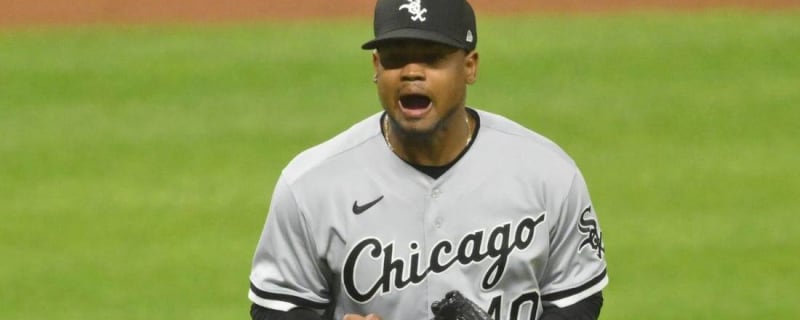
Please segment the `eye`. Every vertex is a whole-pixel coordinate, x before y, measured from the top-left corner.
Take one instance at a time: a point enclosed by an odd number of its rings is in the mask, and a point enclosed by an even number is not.
[[[443,60],[447,59],[448,55],[457,50],[457,49],[439,45],[408,45],[400,43],[393,45],[387,45],[386,47],[379,49],[379,59],[382,66],[387,69],[394,69],[401,68],[410,63],[416,63],[425,64],[432,67],[437,67]]]
[[[384,68],[391,69],[400,68],[410,63],[421,63],[429,65],[435,65],[444,59],[445,55],[439,52],[425,52],[427,53],[411,54],[400,54],[396,53],[388,54],[382,54],[380,57],[380,63]]]
[[[396,54],[392,54],[386,53],[388,54],[382,54],[379,56],[380,62],[383,67],[387,69],[394,69],[399,68],[403,66],[408,63],[407,58],[401,55]]]
[[[444,56],[440,53],[428,53],[424,55],[423,55],[421,60],[425,63],[430,64],[434,64],[438,62],[443,59]]]

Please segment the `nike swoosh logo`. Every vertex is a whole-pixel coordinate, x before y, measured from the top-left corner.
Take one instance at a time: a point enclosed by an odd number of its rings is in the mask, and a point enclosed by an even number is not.
[[[380,197],[372,201],[360,206],[358,205],[357,201],[354,201],[352,208],[352,212],[357,215],[358,215],[364,212],[373,206],[384,198],[383,194]]]

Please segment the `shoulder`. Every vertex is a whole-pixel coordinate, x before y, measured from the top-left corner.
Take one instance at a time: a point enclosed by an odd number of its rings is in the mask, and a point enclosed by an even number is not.
[[[478,111],[480,118],[480,130],[470,155],[469,159],[475,159],[476,169],[500,179],[506,179],[499,183],[519,184],[517,190],[526,190],[534,194],[528,195],[541,199],[544,203],[559,204],[568,196],[576,178],[580,173],[578,166],[574,160],[558,145],[550,139],[507,118],[490,112]]]
[[[375,139],[382,139],[380,128],[380,118],[382,113],[377,113],[359,122],[328,140],[303,151],[293,158],[284,169],[282,173],[283,178],[287,183],[291,184],[298,179],[311,173],[334,162],[342,163],[337,160],[363,148],[373,147],[377,144],[370,145],[369,142]]]
[[[482,138],[488,140],[488,144],[501,151],[507,156],[511,156],[518,155],[525,158],[526,161],[533,161],[541,165],[562,165],[570,167],[575,167],[575,162],[562,148],[553,141],[546,137],[512,120],[497,114],[481,110],[476,110],[480,117]]]

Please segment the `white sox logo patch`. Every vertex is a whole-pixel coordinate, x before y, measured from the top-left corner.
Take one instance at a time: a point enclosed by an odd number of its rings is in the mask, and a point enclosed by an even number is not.
[[[592,207],[588,206],[581,214],[578,226],[579,231],[586,236],[579,246],[578,251],[579,253],[587,246],[594,251],[598,258],[601,258],[605,250],[602,240],[602,232],[599,231],[597,220],[592,218],[587,218],[586,215],[592,211]]]
[[[427,9],[423,8],[422,9],[421,0],[408,0],[408,4],[401,5],[398,10],[406,9],[412,16],[411,17],[412,21],[419,21],[423,22],[427,19],[423,16],[427,11]]]
[[[455,244],[448,240],[442,240],[436,243],[428,253],[421,253],[417,242],[409,242],[410,254],[408,259],[395,256],[395,242],[384,244],[380,239],[373,237],[362,239],[353,246],[348,253],[343,266],[342,275],[343,288],[351,299],[360,303],[366,303],[379,294],[385,294],[395,289],[402,289],[408,286],[422,283],[429,275],[442,273],[457,264],[465,266],[488,259],[495,259],[486,271],[481,282],[481,289],[489,290],[498,284],[504,274],[509,257],[515,250],[523,251],[532,245],[538,225],[545,221],[546,212],[535,217],[526,217],[513,226],[511,222],[496,226],[490,230],[479,230],[465,235]],[[363,267],[367,265],[382,271],[373,279],[365,279],[356,275],[356,266]]]

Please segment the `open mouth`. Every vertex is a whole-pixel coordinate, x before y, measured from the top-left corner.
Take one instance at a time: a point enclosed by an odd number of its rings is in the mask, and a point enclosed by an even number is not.
[[[431,99],[427,96],[416,94],[408,95],[400,97],[400,104],[402,108],[407,109],[416,110],[425,109],[429,107],[431,103]]]

